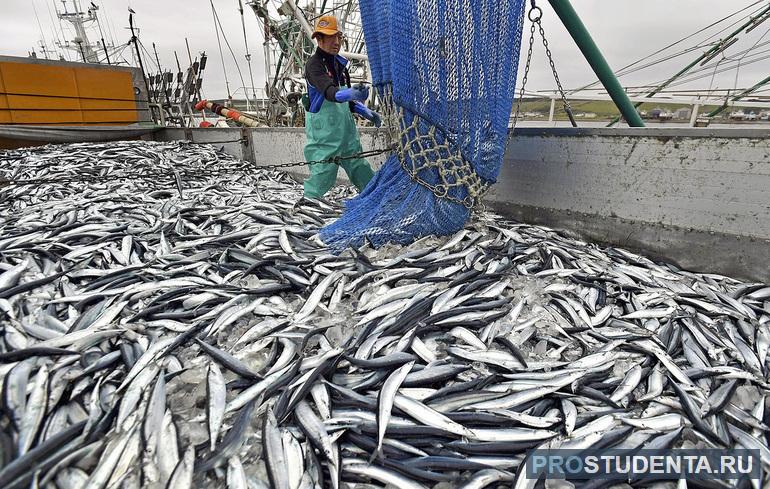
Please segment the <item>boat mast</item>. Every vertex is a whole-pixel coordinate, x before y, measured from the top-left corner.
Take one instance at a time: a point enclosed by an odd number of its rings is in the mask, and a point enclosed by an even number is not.
[[[89,63],[98,63],[99,59],[95,45],[90,42],[85,25],[87,23],[97,21],[96,10],[99,8],[92,4],[86,12],[81,11],[78,0],[73,0],[74,11],[69,13],[66,0],[62,0],[64,12],[57,11],[57,15],[60,20],[64,20],[70,22],[74,28],[75,32],[75,36],[72,42],[76,47],[71,46],[69,42],[65,42],[62,48],[73,50],[77,51],[81,55],[84,62]]]

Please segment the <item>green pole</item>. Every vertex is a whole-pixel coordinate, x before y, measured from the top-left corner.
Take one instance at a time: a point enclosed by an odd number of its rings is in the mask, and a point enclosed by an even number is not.
[[[645,127],[644,123],[603,56],[576,12],[568,0],[548,0],[553,8],[600,80],[625,119],[631,127]]]
[[[281,52],[277,65],[273,82],[272,87],[274,90],[276,86],[282,65],[284,54],[285,53]]]
[[[768,83],[770,83],[770,75],[768,77],[759,82],[752,87],[730,98],[731,101],[736,101],[741,99],[747,96]],[[706,117],[713,117],[725,110],[729,105],[725,104],[710,112]]]

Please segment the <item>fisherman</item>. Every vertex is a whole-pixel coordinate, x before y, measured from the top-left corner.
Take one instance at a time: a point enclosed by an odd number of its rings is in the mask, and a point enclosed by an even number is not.
[[[352,88],[346,59],[338,54],[342,43],[343,33],[339,31],[336,18],[332,16],[320,16],[311,38],[317,38],[318,48],[304,68],[308,87],[308,100],[306,104],[306,131],[307,141],[304,151],[305,161],[316,161],[327,160],[336,156],[350,156],[363,151],[352,113],[357,114],[370,121],[378,127],[381,125],[381,116],[364,105],[369,95],[369,89],[361,85]],[[321,198],[336,182],[338,165],[333,163],[310,163],[310,177],[304,181],[304,195],[308,198]],[[373,176],[373,169],[364,157],[339,161],[353,184],[361,192]]]

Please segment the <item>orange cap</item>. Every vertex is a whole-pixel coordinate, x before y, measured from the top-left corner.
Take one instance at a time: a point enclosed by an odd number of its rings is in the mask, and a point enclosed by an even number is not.
[[[314,31],[311,37],[314,38],[319,34],[330,35],[335,35],[339,32],[338,28],[337,19],[333,16],[324,15],[318,18],[315,27]]]

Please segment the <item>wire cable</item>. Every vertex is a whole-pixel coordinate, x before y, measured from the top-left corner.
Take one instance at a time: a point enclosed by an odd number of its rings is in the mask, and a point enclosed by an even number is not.
[[[686,36],[668,45],[621,68],[616,72],[616,76],[624,76],[619,73],[632,67],[666,50],[702,33],[715,26],[759,4],[765,3],[766,0],[758,0],[733,13],[706,26],[689,35]],[[763,6],[754,10],[754,11],[731,24],[709,37],[691,49],[693,50],[703,46],[705,42],[720,34],[740,22],[763,9]],[[589,84],[571,91],[573,94],[582,90],[596,86],[601,81],[597,80]],[[659,63],[655,63],[648,66],[652,66]]]
[[[232,99],[232,95],[230,91],[229,85],[229,81],[227,76],[227,72],[224,60],[223,52],[219,33],[219,29],[217,25],[216,18],[216,11],[212,0],[210,0],[213,15],[215,31],[217,39],[219,50],[220,57],[222,65],[222,69],[225,81],[227,94],[228,94],[228,99]]]
[[[35,0],[31,2],[36,19],[39,29],[41,37],[43,53],[44,57],[48,60],[48,51],[47,46],[48,44],[45,37],[44,31],[42,27],[35,3]]]
[[[140,39],[137,36],[137,40],[139,45],[145,54],[148,59],[158,67],[158,72],[161,72],[161,68],[155,60],[151,54],[146,48]]]
[[[239,4],[239,9],[241,20],[244,39],[245,48],[246,52],[245,56],[247,61],[252,92],[253,99],[256,107],[257,97],[256,92],[251,61],[251,54],[249,50],[247,32],[246,33],[245,19],[243,11],[243,7],[242,0],[238,0]],[[248,105],[248,94],[247,96],[247,107]]]
[[[737,90],[738,79],[741,65],[741,62],[748,54],[750,52],[756,48],[761,40],[770,32],[770,28],[768,28],[760,38],[756,41],[752,47],[744,51],[743,55],[738,59],[738,65],[736,68],[736,73],[734,83],[734,90]]]
[[[225,31],[222,26],[212,0],[210,1],[214,15],[215,24],[215,28],[218,26],[221,31],[222,36],[235,64],[239,77],[243,87],[246,86],[244,78],[236,57],[234,52],[227,38]],[[221,48],[221,43],[220,46],[220,55],[222,55]],[[222,58],[223,67],[224,65],[224,60],[222,56]],[[248,94],[246,94],[247,99],[248,101]],[[229,87],[228,90],[228,95],[230,95],[229,92]],[[219,34],[217,34],[218,38],[219,41]]]
[[[117,42],[116,37],[114,33],[111,20],[109,15],[104,7],[104,1],[99,1],[98,4],[104,15],[106,23],[107,30],[110,37],[111,44],[115,45]]]
[[[670,86],[678,86],[703,79],[711,75],[707,73],[694,77],[680,80],[671,84]],[[770,59],[770,54],[757,59],[751,60],[743,65],[746,66],[769,59]],[[729,66],[716,71],[716,74],[720,74],[734,70],[734,66]]]

